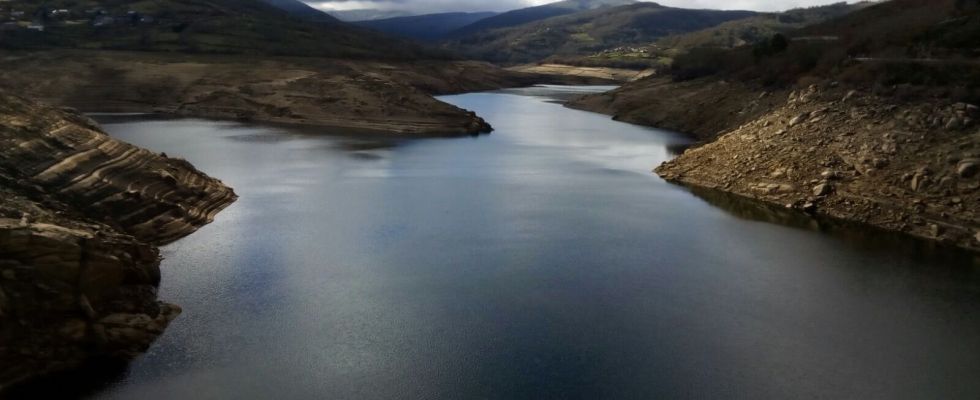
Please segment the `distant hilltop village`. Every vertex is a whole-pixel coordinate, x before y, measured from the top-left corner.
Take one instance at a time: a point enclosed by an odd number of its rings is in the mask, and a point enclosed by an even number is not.
[[[7,0],[0,0],[0,31],[28,30],[41,32],[51,27],[58,26],[90,26],[96,28],[117,25],[127,25],[132,26],[155,23],[157,19],[149,15],[144,15],[134,10],[110,10],[101,7],[87,8],[57,8],[46,6],[36,6],[20,4],[16,2]]]

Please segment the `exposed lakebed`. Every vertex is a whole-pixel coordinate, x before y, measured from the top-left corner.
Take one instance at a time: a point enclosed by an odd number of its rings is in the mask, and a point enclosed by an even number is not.
[[[452,139],[403,139],[306,133],[271,127],[197,120],[104,120],[104,128],[116,138],[187,160],[233,187],[241,198],[196,234],[165,247],[161,299],[182,305],[184,312],[147,354],[88,390],[96,398],[832,398],[977,398],[980,388],[980,270],[971,256],[861,229],[835,227],[830,235],[815,221],[664,183],[649,171],[688,142],[681,135],[612,121],[606,116],[564,108],[553,99],[590,88],[545,87],[443,97],[444,101],[475,111],[498,129],[491,135]]]

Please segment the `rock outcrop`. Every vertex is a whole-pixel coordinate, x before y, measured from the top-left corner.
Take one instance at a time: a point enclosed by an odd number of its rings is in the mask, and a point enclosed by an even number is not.
[[[813,214],[854,221],[974,250],[980,250],[980,126],[976,122],[980,116],[977,106],[923,95],[908,86],[878,87],[872,91],[827,80],[798,90],[760,86],[755,83],[711,76],[687,81],[674,81],[668,77],[653,77],[626,84],[619,89],[574,100],[567,106],[613,115],[614,119],[688,133],[702,142],[655,170],[668,181],[718,190]]]
[[[650,77],[623,85],[621,88],[604,93],[588,95],[568,103],[569,107],[612,115],[615,120],[682,132],[703,140],[713,139],[718,133],[752,121],[782,104],[788,91],[770,92],[742,82],[719,80],[711,78],[677,82],[668,77]]]
[[[156,289],[160,279],[158,244],[173,241],[210,222],[216,213],[237,199],[232,189],[194,169],[188,162],[160,155],[110,138],[89,119],[73,111],[46,107],[0,92],[0,389],[42,374],[79,365],[92,357],[128,358],[144,351],[180,311],[178,306],[157,301]]]
[[[923,100],[911,101],[857,91],[812,85],[783,97],[784,101],[745,123],[721,133],[714,141],[688,150],[680,156],[661,165],[656,171],[667,180],[703,187],[713,188],[811,213],[865,223],[975,250],[980,250],[980,179],[976,174],[980,150],[980,127],[975,122],[980,115],[974,105]]]

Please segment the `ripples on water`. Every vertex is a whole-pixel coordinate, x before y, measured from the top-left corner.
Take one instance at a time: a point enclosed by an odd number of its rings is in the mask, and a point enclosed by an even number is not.
[[[492,134],[473,138],[413,140],[380,136],[314,134],[277,128],[195,120],[111,121],[105,126],[115,137],[186,159],[234,187],[242,198],[208,227],[164,249],[162,298],[183,305],[185,312],[147,354],[125,368],[92,367],[98,386],[72,386],[71,375],[43,388],[106,399],[235,398],[942,398],[980,398],[980,278],[974,257],[946,249],[922,249],[922,243],[865,229],[818,221],[713,192],[693,191],[663,182],[649,171],[688,143],[681,135],[614,122],[605,116],[562,108],[552,102],[582,89],[551,87],[449,96],[444,100],[479,113],[498,129]]]

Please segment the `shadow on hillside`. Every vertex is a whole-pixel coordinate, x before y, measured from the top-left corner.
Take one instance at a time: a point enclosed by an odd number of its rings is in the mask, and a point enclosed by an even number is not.
[[[93,360],[75,369],[59,372],[35,379],[11,388],[4,392],[0,398],[9,400],[20,399],[81,399],[88,398],[105,390],[126,377],[129,369],[127,362],[116,360]]]

